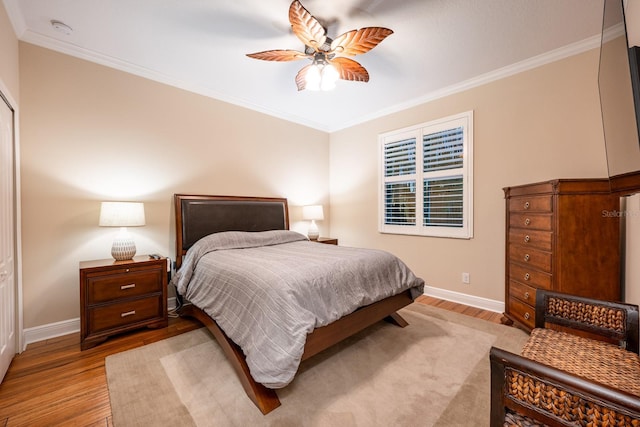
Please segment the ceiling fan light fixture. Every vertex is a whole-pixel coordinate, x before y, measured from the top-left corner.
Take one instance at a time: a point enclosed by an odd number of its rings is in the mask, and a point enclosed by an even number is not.
[[[336,87],[336,83],[339,78],[339,74],[335,67],[331,64],[327,64],[322,68],[321,77],[321,81],[320,86],[321,90],[325,91],[332,90]]]
[[[315,91],[320,90],[320,88],[322,77],[321,69],[316,65],[312,65],[308,70],[305,77],[306,85],[305,89]]]
[[[316,55],[312,65],[307,72],[305,77],[306,85],[306,89],[317,91],[315,90],[329,91],[335,89],[337,81],[340,77],[339,73],[335,66],[328,62],[324,56]]]

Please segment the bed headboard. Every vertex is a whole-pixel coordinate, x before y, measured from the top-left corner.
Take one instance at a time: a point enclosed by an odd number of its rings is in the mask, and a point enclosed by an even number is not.
[[[214,233],[226,231],[252,231],[285,230],[289,229],[287,198],[192,195],[174,194],[176,226],[176,269],[180,267],[183,257],[191,246],[202,237]]]

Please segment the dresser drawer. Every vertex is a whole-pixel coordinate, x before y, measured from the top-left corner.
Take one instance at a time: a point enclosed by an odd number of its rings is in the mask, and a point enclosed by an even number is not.
[[[163,282],[162,279],[162,269],[152,269],[123,272],[121,274],[99,275],[95,275],[87,277],[88,295],[88,303],[92,304],[149,294],[162,291]]]
[[[552,232],[535,230],[526,230],[511,228],[508,237],[510,243],[520,244],[526,247],[538,248],[547,251],[551,251],[552,247]]]
[[[509,244],[509,262],[521,264],[525,266],[529,269],[535,269],[550,273],[552,272],[552,253],[520,245],[514,244]]]
[[[513,197],[509,199],[508,206],[509,211],[514,212],[522,211],[535,212],[552,212],[552,195],[544,195],[542,196],[529,196]]]
[[[515,298],[511,297],[510,296],[509,301],[508,313],[515,319],[530,329],[533,329],[535,325],[535,311],[533,307]]]
[[[551,231],[552,229],[552,217],[550,214],[530,213],[518,213],[509,213],[509,223],[510,227],[527,229],[531,229]]]
[[[521,265],[510,263],[509,266],[509,277],[510,281],[515,281],[537,288],[550,290],[552,286],[552,275],[547,273],[532,269],[529,269]]]
[[[520,283],[511,280],[509,283],[509,296],[517,299],[523,302],[532,307],[535,306],[536,292],[536,288]]]
[[[93,307],[88,310],[89,329],[93,333],[109,330],[123,326],[128,327],[137,323],[147,321],[155,318],[160,319],[164,318],[161,296],[154,296],[136,300]]]

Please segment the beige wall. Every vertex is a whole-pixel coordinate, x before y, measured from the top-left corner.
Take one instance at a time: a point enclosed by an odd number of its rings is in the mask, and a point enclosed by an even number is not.
[[[19,87],[18,46],[18,41],[3,4],[0,4],[0,89],[4,88],[16,102],[19,98]]]
[[[598,50],[594,50],[407,110],[332,134],[330,159],[331,235],[340,238],[341,244],[382,248],[397,254],[430,286],[504,302],[504,246],[505,236],[503,187],[557,178],[606,177],[607,173],[597,85]],[[474,239],[465,240],[380,234],[377,230],[378,190],[378,134],[469,110],[474,110]],[[470,272],[471,283],[467,286],[461,283],[461,272]]]
[[[28,44],[20,43],[20,83],[22,106],[22,196],[24,319],[25,329],[79,317],[78,261],[109,258],[114,229],[97,227],[101,200],[132,200],[145,202],[147,226],[133,229],[139,254],[156,252],[173,255],[172,194],[178,193],[266,196],[285,196],[293,206],[322,202],[328,211],[329,155],[329,136],[325,133],[108,68]],[[293,228],[304,226],[299,222],[299,209],[291,208]],[[319,224],[323,234],[328,234],[329,220]]]

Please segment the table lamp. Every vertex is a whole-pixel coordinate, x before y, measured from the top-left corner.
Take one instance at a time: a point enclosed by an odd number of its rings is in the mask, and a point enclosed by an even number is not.
[[[139,202],[102,202],[100,213],[99,226],[114,227],[120,227],[120,231],[116,236],[113,242],[111,254],[115,260],[127,260],[132,259],[136,252],[136,247],[132,235],[128,232],[127,227],[140,226],[145,226],[145,221],[144,204]]]
[[[317,220],[323,220],[324,218],[322,205],[311,205],[309,206],[303,206],[302,213],[303,219],[307,220],[311,220],[308,231],[308,238],[311,240],[317,240],[319,236],[318,228],[315,222]]]

